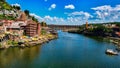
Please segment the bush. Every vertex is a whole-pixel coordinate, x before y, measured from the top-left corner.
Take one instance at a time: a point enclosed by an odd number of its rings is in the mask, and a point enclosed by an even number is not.
[[[46,31],[43,29],[41,29],[41,34],[44,35],[46,34]]]
[[[9,40],[7,42],[8,45],[14,45],[14,46],[18,45],[18,42]]]

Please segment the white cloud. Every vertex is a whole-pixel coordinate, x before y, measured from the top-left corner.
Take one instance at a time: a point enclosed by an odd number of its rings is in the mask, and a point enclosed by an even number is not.
[[[56,4],[52,4],[49,8],[48,10],[51,10],[56,8]]]
[[[77,11],[70,13],[66,13],[68,12],[64,13],[68,15],[68,17],[64,18],[54,16],[54,17],[49,16],[51,15],[47,15],[43,17],[38,16],[34,14],[30,14],[36,17],[39,21],[44,21],[48,23],[46,24],[56,24],[71,25],[78,25],[85,24],[86,20],[88,20],[88,22],[93,23],[100,23],[109,22],[120,21],[120,5],[117,5],[113,7],[109,5],[104,5],[106,6],[100,6],[93,8],[92,8],[95,12],[90,14],[90,13],[82,11]],[[54,8],[56,7],[51,6]]]
[[[43,17],[44,22],[45,21],[49,24],[61,24],[66,25],[70,25],[74,24],[72,25],[77,24],[75,25],[80,24],[85,24],[86,20],[82,17],[73,17],[61,18],[54,16],[56,17],[52,17],[48,15],[48,16]]]
[[[116,8],[115,6],[114,10],[119,11],[120,11],[120,5],[116,5]]]
[[[33,16],[40,21],[43,21],[43,18],[39,16],[34,13],[30,13],[30,16]]]
[[[20,8],[20,4],[16,3],[15,4],[11,4],[11,6],[19,6]]]
[[[51,17],[52,16],[46,15],[47,16],[41,17],[33,13],[30,13],[31,16],[33,16],[38,19],[41,23],[43,21],[47,22],[47,24],[63,24],[63,25],[70,25],[73,24],[73,25],[76,24],[77,25],[77,24],[83,24],[85,21],[83,22],[82,16],[81,18],[80,17],[67,17],[66,19],[65,18],[56,17],[55,15],[54,17]],[[80,21],[82,21],[80,22]],[[82,23],[81,23],[82,22]]]
[[[102,13],[100,11],[96,11],[97,17],[98,18],[102,18]]]
[[[111,10],[113,8],[109,5],[103,5],[105,6],[94,7],[96,8],[92,8],[90,9],[97,10],[101,10],[102,11],[107,10]]]
[[[57,24],[63,23],[65,20],[63,18],[55,17],[57,16],[52,17],[48,15],[46,16],[44,16],[43,19],[45,21],[48,23],[54,24],[58,23]]]
[[[41,17],[33,13],[30,13],[30,15],[35,17],[36,18],[41,22],[44,21],[48,23],[49,24],[59,24],[65,22],[65,19],[57,17],[56,16],[52,17],[48,15],[47,15],[43,17]]]
[[[117,6],[113,7],[109,5],[105,5],[103,6],[99,6],[94,8],[90,8],[94,10],[95,10],[95,14],[98,16],[96,17],[105,21],[118,21],[120,18],[120,5],[115,5]]]
[[[67,16],[77,17],[75,16],[79,17],[83,17],[83,19],[87,19],[86,20],[93,17],[90,13],[81,11],[78,11],[70,13],[65,13],[69,15]]]
[[[70,5],[66,5],[65,8],[66,9],[75,9],[75,6],[71,4]]]

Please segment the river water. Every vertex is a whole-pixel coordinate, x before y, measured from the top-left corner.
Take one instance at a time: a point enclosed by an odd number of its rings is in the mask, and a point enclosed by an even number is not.
[[[43,44],[42,46],[40,45],[29,48],[22,49],[16,48],[11,48],[4,50],[0,51],[0,68],[120,68],[120,56],[110,56],[105,54],[105,50],[108,48],[110,48],[115,49],[115,48],[114,44],[103,41],[99,39],[96,39],[92,38],[77,34],[73,34],[65,32],[60,32],[59,30],[59,38],[55,40],[53,40],[48,43]]]

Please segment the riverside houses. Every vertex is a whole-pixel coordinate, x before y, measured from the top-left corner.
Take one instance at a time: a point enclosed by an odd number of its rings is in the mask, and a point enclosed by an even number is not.
[[[13,21],[14,20],[0,20],[0,32],[2,32],[5,36],[6,33],[10,35],[10,39],[13,40],[17,39],[18,37],[18,39],[22,37],[23,36],[27,36],[32,37],[40,35],[40,29],[41,31],[40,23],[35,22],[31,19],[27,19],[27,17],[25,13],[23,12],[22,11],[20,15],[18,19],[17,17],[17,19]]]
[[[20,27],[24,30],[26,36],[32,37],[35,36],[40,35],[40,29],[41,31],[40,23],[37,23],[31,20],[29,20],[28,22],[27,20],[27,25],[23,26]]]

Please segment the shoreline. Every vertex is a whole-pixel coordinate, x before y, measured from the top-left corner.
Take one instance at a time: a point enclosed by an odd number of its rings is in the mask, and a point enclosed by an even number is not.
[[[117,47],[120,47],[120,38],[115,37],[103,36],[105,37],[101,36],[97,35],[99,36],[94,35],[87,33],[89,34],[85,34],[81,32],[73,31],[68,31],[68,33],[78,34],[82,34],[82,35],[94,37],[98,37],[108,40],[109,42],[117,45]]]
[[[0,50],[4,50],[5,49],[19,47],[17,48],[22,48],[31,47],[39,45],[41,45],[50,41],[58,38],[58,36],[56,35],[52,35],[52,37],[49,37],[49,38],[45,36],[43,39],[40,39],[36,41],[32,41],[26,42],[19,44],[19,41],[16,46],[14,45],[6,45],[2,47],[0,47]]]

